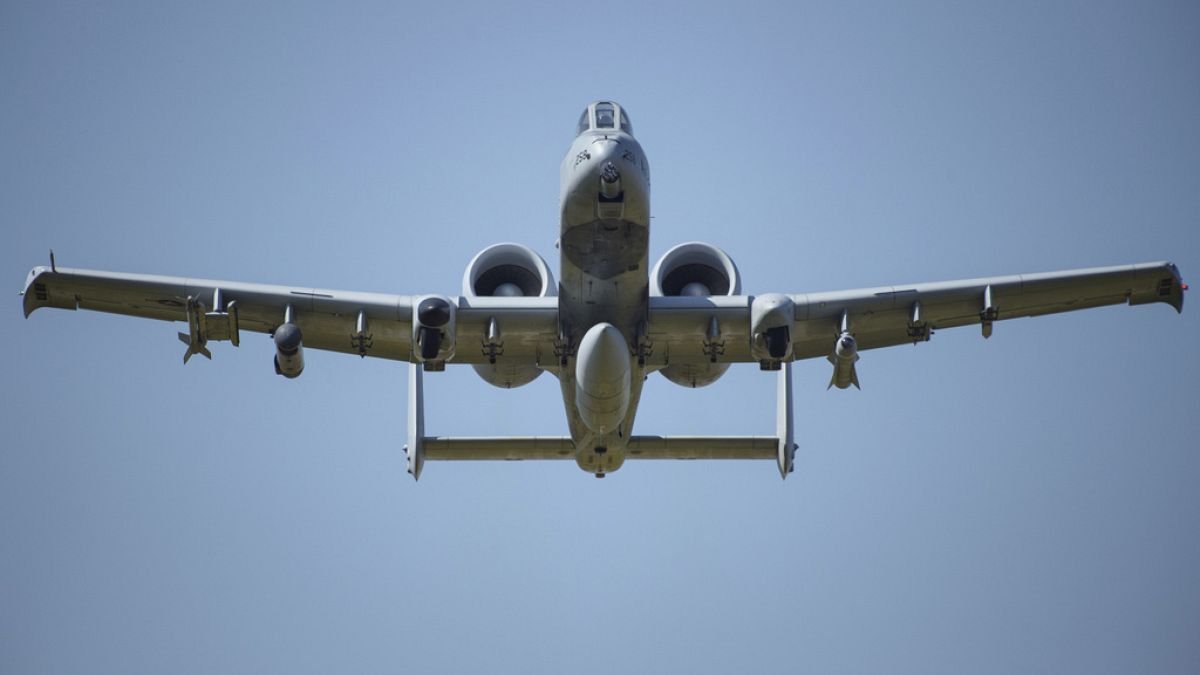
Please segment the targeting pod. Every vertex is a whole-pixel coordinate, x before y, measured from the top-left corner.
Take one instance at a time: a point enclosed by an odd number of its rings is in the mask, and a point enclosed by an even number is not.
[[[302,339],[302,332],[296,324],[291,322],[286,322],[276,329],[273,336],[276,348],[274,363],[276,373],[290,379],[296,378],[302,373],[304,366]]]

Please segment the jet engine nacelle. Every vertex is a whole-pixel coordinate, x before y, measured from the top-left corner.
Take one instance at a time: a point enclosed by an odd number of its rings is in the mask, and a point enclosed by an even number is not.
[[[464,272],[462,293],[467,298],[500,297],[551,297],[556,295],[557,287],[555,279],[544,259],[529,247],[513,243],[500,243],[485,248],[472,259]],[[494,317],[488,324],[483,340],[483,349],[490,354],[488,363],[473,366],[478,375],[488,383],[498,387],[511,388],[527,384],[537,378],[543,371],[536,366],[515,363],[503,357],[504,325],[502,317]]]
[[[741,291],[740,273],[731,258],[721,249],[703,242],[688,242],[676,246],[666,252],[657,262],[650,276],[650,296],[692,296],[701,297],[738,295]],[[716,381],[728,370],[729,364],[715,362],[717,343],[721,338],[718,325],[718,335],[709,335],[705,349],[713,350],[714,360],[683,365],[670,365],[659,372],[671,382],[686,387],[706,386]]]
[[[676,246],[666,252],[655,265],[650,278],[650,296],[733,296],[741,293],[740,274],[732,259],[721,249],[703,242],[688,242]]]
[[[470,261],[464,273],[462,294],[467,297],[543,297],[556,295],[556,282],[545,260],[530,248],[516,243],[499,243],[485,248]]]
[[[303,372],[304,364],[302,338],[302,332],[295,323],[288,322],[281,325],[274,332],[273,339],[277,350],[274,363],[276,373],[290,379],[298,377]]]

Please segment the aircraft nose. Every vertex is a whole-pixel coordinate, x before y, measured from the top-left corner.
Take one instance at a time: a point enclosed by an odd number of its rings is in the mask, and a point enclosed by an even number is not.
[[[594,141],[589,148],[589,153],[594,164],[598,166],[602,166],[606,163],[616,159],[619,153],[620,143],[616,139],[604,138],[599,138]]]
[[[628,166],[627,155],[629,154],[619,141],[614,139],[597,139],[589,149],[591,178],[599,178],[602,185],[614,186],[619,183],[624,168]]]
[[[563,231],[573,226],[596,220],[632,220],[639,222],[648,221],[649,176],[640,147],[634,139],[619,134],[582,137],[579,144],[572,147],[564,161],[562,189]]]

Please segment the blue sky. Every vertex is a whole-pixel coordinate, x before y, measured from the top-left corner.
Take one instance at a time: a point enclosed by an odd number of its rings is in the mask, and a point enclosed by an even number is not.
[[[405,365],[311,352],[301,379],[274,376],[268,337],[215,345],[213,361],[182,365],[176,326],[90,313],[44,310],[23,321],[15,290],[52,247],[64,266],[399,293],[456,292],[467,260],[490,243],[513,240],[539,249],[555,269],[557,170],[582,107],[610,96],[627,107],[654,169],[652,256],[695,238],[722,246],[741,267],[746,292],[805,292],[1170,259],[1190,278],[1200,272],[1200,9],[1184,2],[645,5],[640,3],[309,4],[33,3],[0,6],[1,267],[14,295],[0,318],[0,417],[7,432],[0,460],[0,672],[693,672],[1194,672],[1200,668],[1199,420],[1200,314],[1155,304],[1001,323],[987,342],[973,328],[939,332],[929,344],[863,353],[860,391],[826,391],[828,363],[796,364],[797,472],[781,483],[772,463],[633,463],[600,482],[567,463],[430,464],[418,485],[403,472]],[[514,392],[490,388],[467,369],[427,378],[427,429],[442,434],[565,433],[557,385],[547,377]],[[696,392],[651,378],[637,423],[642,433],[770,433],[775,381],[748,367]]]

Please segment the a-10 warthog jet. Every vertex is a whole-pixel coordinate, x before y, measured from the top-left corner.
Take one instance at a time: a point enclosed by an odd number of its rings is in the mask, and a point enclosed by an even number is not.
[[[302,373],[306,347],[410,362],[406,455],[408,471],[418,479],[425,460],[574,459],[580,468],[599,477],[616,470],[628,459],[775,459],[784,478],[794,467],[791,363],[797,359],[827,358],[831,364],[830,386],[857,386],[859,351],[928,340],[935,329],[975,325],[988,337],[996,321],[1116,304],[1166,303],[1181,312],[1186,288],[1175,265],[1164,262],[820,293],[745,295],[736,264],[721,250],[707,243],[684,243],[669,250],[651,270],[647,261],[650,220],[650,168],[625,111],[612,101],[589,104],[561,168],[560,273],[557,283],[543,258],[525,246],[505,242],[486,248],[469,261],[460,295],[393,295],[59,268],[37,267],[30,273],[24,291],[25,316],[40,307],[93,310],[187,323],[185,362],[196,353],[209,357],[208,343],[227,340],[238,346],[242,330],[272,334],[275,345],[275,372],[292,379]],[[423,371],[442,371],[447,364],[470,364],[487,383],[511,389],[550,371],[560,381],[569,437],[426,437],[423,422]],[[645,436],[632,433],[645,376],[656,371],[680,386],[697,387],[714,383],[732,364],[746,362],[778,373],[777,426],[775,436]]]

